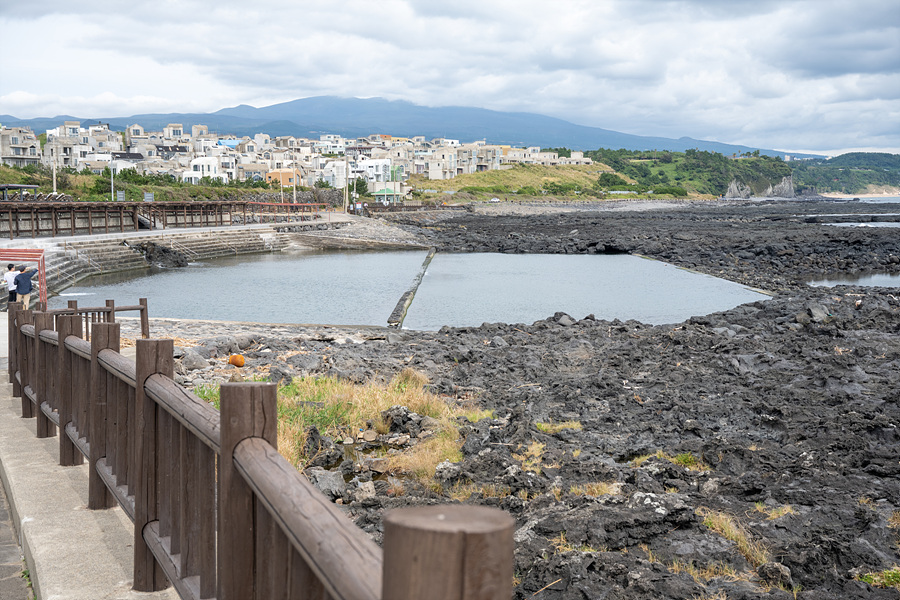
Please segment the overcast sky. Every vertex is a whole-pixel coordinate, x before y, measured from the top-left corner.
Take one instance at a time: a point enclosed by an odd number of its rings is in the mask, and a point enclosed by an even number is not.
[[[163,0],[130,2],[93,0],[3,0],[0,4],[0,113],[25,118],[70,114],[86,119],[172,112],[208,112],[240,104],[263,106],[304,97],[328,95],[401,99],[428,106],[456,105],[545,114],[581,124],[641,135],[699,138],[783,150],[826,152],[842,149],[867,149],[900,152],[900,0],[434,0],[353,0],[314,2],[291,0]]]

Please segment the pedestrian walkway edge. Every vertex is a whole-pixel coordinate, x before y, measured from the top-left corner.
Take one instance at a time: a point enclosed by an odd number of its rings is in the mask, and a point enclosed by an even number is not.
[[[88,466],[62,467],[58,464],[59,437],[36,438],[36,419],[21,419],[21,400],[14,397],[4,369],[0,376],[4,382],[0,384],[0,477],[10,505],[10,516],[18,534],[37,600],[177,600],[177,594],[171,589],[155,593],[140,593],[132,591],[133,557],[133,524],[121,508],[94,511],[87,509]],[[0,315],[0,347],[5,364],[7,335],[6,315]]]

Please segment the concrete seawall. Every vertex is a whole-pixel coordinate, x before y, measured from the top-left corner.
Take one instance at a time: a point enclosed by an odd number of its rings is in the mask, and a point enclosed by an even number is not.
[[[48,288],[51,292],[57,292],[87,277],[98,274],[149,268],[150,264],[137,248],[141,243],[148,242],[167,248],[191,261],[224,256],[280,251],[292,243],[292,237],[305,230],[324,230],[343,227],[353,218],[341,213],[328,213],[324,218],[313,222],[295,222],[219,227],[185,228],[45,238],[20,238],[0,241],[0,248],[41,249],[45,251],[45,265]]]

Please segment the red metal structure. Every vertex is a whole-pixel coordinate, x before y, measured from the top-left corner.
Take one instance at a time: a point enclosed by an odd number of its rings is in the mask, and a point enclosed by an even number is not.
[[[5,263],[9,262],[14,263],[17,267],[21,264],[27,262],[36,262],[39,270],[39,299],[46,307],[47,297],[46,275],[44,259],[44,250],[36,249],[0,249],[0,263]]]

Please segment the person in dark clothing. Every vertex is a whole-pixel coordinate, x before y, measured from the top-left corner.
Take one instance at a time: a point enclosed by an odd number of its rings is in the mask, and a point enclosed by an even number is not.
[[[17,297],[17,301],[23,303],[23,309],[28,311],[30,296],[33,289],[32,278],[39,272],[35,266],[28,270],[23,265],[19,267],[19,273],[14,280],[16,287]]]

